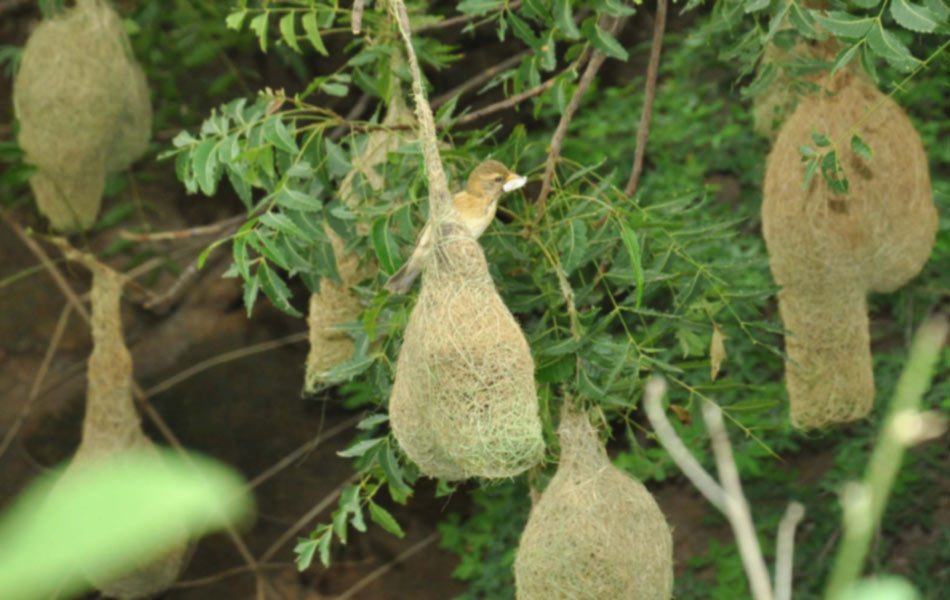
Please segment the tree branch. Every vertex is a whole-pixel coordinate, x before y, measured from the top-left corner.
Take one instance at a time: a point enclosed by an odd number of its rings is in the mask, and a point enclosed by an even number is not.
[[[411,33],[415,34],[433,30],[442,29],[469,22],[478,18],[473,15],[460,15],[436,22],[420,26],[411,30]],[[504,10],[514,11],[520,8],[522,4],[522,0],[516,0],[507,4],[507,7],[492,12],[500,12]]]
[[[795,531],[805,512],[803,505],[797,502],[790,502],[779,525],[777,537],[776,548],[774,595],[776,600],[792,600],[792,585],[794,546]]]
[[[594,51],[573,95],[566,108],[551,139],[550,148],[546,162],[541,189],[537,201],[538,206],[534,220],[535,224],[539,222],[543,214],[547,200],[550,195],[555,166],[559,158],[568,127],[586,92],[606,58],[604,54],[598,51]],[[612,35],[616,35],[626,22],[625,18],[613,20],[606,28]],[[602,26],[607,24],[606,19]]]
[[[379,567],[360,580],[343,593],[336,597],[335,600],[348,600],[368,585],[392,569],[395,565],[408,559],[422,550],[438,539],[440,533],[434,532],[428,536],[407,549],[385,564]]]
[[[477,75],[469,79],[463,83],[440,95],[431,101],[431,106],[436,109],[456,97],[484,83],[499,73],[503,72],[519,64],[524,57],[532,53],[534,51],[529,49],[516,54],[500,63],[490,66]]]
[[[659,62],[665,25],[667,9],[667,0],[657,0],[657,5],[651,51],[646,78],[646,85],[644,103],[638,128],[634,160],[631,175],[625,188],[625,194],[628,198],[633,196],[637,188],[642,169],[655,96]]]

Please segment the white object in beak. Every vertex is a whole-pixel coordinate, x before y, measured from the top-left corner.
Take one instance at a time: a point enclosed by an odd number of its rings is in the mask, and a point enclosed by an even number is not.
[[[525,176],[518,176],[504,183],[503,188],[503,192],[509,192],[520,188],[524,186],[527,180]]]

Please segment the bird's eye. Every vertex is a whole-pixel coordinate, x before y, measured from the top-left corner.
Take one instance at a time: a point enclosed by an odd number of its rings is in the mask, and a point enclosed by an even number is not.
[[[504,177],[502,176],[496,176],[494,180],[495,182],[500,183],[504,180]]]

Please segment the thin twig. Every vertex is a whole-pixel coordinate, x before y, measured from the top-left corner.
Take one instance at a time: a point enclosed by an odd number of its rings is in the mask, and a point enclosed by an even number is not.
[[[237,349],[217,355],[191,366],[158,383],[145,391],[145,395],[151,398],[165,391],[197,374],[213,367],[256,354],[269,351],[287,345],[306,340],[309,333],[305,331],[288,335],[281,338]]]
[[[542,94],[553,86],[557,79],[555,76],[532,88],[524,91],[484,107],[480,109],[461,116],[453,122],[456,125],[466,124],[479,119],[485,116],[507,109],[535,96]]]
[[[245,485],[245,490],[250,490],[255,488],[294,462],[301,457],[315,450],[319,445],[354,426],[365,417],[361,414],[344,421],[338,424],[301,445],[295,450],[261,473]]]
[[[63,308],[61,312],[45,354],[35,376],[27,397],[14,423],[9,429],[0,445],[0,458],[4,454],[30,412],[33,404],[38,396],[52,360],[55,355],[67,325],[72,308],[68,302]]]
[[[726,516],[729,521],[738,545],[742,561],[754,600],[772,600],[772,586],[755,530],[748,504],[743,493],[730,442],[724,426],[721,409],[712,402],[705,402],[702,406],[703,415],[711,441],[720,481],[726,493]]]
[[[405,46],[408,64],[412,79],[412,90],[415,103],[415,110],[419,126],[419,137],[422,144],[423,155],[429,187],[430,222],[440,222],[443,216],[447,214],[451,207],[451,196],[449,192],[446,177],[440,159],[435,123],[431,108],[426,98],[422,74],[410,35],[411,26],[403,0],[391,0],[391,6],[395,14],[397,25]]]
[[[534,52],[533,50],[529,49],[516,54],[500,63],[491,66],[457,86],[446,92],[440,95],[431,101],[431,106],[436,109],[457,96],[461,95],[474,88],[479,86],[488,81],[496,75],[505,71],[519,64],[524,57]]]
[[[637,188],[642,169],[656,89],[658,70],[666,19],[667,7],[667,0],[657,0],[657,6],[652,43],[646,78],[646,85],[644,103],[638,127],[635,153],[631,175],[625,188],[626,197],[632,197]]]
[[[365,111],[372,97],[368,93],[363,93],[349,111],[343,119],[344,123],[334,128],[330,133],[328,137],[330,140],[336,142],[348,131],[353,129],[352,122],[358,119]]]
[[[187,580],[179,581],[173,584],[169,589],[182,589],[198,587],[209,585],[234,576],[246,573],[253,572],[247,564],[242,566],[234,567],[209,576]],[[280,570],[293,568],[292,563],[269,563],[258,565],[258,569],[265,570]]]
[[[606,58],[602,52],[594,51],[591,57],[574,93],[569,101],[552,137],[542,180],[542,185],[537,202],[538,206],[534,220],[535,224],[539,222],[544,211],[546,202],[550,193],[555,166],[558,161],[567,130],[574,115],[578,108],[583,97]],[[614,36],[623,26],[627,19],[617,19],[612,22],[607,29]]]
[[[643,400],[647,417],[661,443],[673,460],[683,473],[708,501],[722,513],[726,514],[725,490],[709,475],[692,455],[675,432],[665,415],[661,405],[661,399],[665,395],[667,387],[665,380],[661,377],[655,376],[649,379],[645,385]]]
[[[475,15],[462,15],[446,19],[433,23],[425,24],[411,30],[411,33],[415,34],[433,30],[446,28],[461,24],[467,23],[478,17]],[[511,2],[505,7],[491,12],[499,12],[505,10],[514,11],[520,8],[522,4],[522,0],[516,0]]]
[[[795,530],[805,513],[804,506],[798,502],[790,502],[779,525],[776,544],[776,552],[774,580],[774,593],[775,600],[792,600],[792,584]]]
[[[425,538],[404,551],[390,561],[374,570],[343,593],[337,596],[335,600],[348,600],[364,588],[389,571],[396,565],[410,558],[434,542],[439,536],[439,532],[434,532]]]
[[[268,561],[290,540],[303,528],[333,503],[346,488],[354,483],[359,477],[359,473],[353,473],[346,479],[302,516],[275,541],[261,556],[258,562],[264,563]]]
[[[215,234],[226,228],[230,227],[237,223],[242,223],[248,218],[244,214],[228,218],[217,222],[206,225],[193,227],[180,230],[175,230],[147,233],[122,230],[119,235],[122,239],[137,242],[147,242],[177,240],[193,237]]]
[[[354,35],[360,35],[362,22],[365,3],[365,0],[354,0],[351,16],[351,30]]]

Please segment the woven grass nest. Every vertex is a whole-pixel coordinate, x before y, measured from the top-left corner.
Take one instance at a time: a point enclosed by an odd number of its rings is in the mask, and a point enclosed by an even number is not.
[[[27,162],[38,168],[30,180],[40,210],[58,231],[86,230],[94,223],[100,207],[106,174],[122,171],[145,152],[151,128],[151,110],[145,77],[132,55],[130,44],[119,16],[105,0],[77,0],[75,7],[42,22],[27,41],[14,85],[14,106],[21,125],[19,141],[26,153]]]
[[[332,243],[341,280],[340,285],[325,278],[321,281],[320,292],[311,295],[308,316],[310,350],[307,356],[304,393],[314,393],[326,380],[326,372],[351,358],[354,348],[352,337],[334,327],[355,320],[363,310],[363,304],[351,287],[375,273],[377,266],[374,261],[362,262],[357,254],[344,251],[344,241],[334,232],[327,227],[327,233]],[[362,175],[373,190],[380,190],[384,184],[384,177],[375,168],[385,163],[389,152],[393,152],[409,141],[411,134],[395,129],[391,131],[383,129],[370,133],[364,151],[353,158],[353,168],[341,182],[340,193],[345,203],[351,206],[360,202],[353,188],[356,175]],[[397,85],[382,125],[395,128],[411,123],[413,116],[402,98],[401,91]],[[358,230],[358,234],[365,235],[369,232]]]
[[[569,410],[564,412],[558,431],[561,448],[561,459],[556,473],[532,510],[520,541],[514,565],[517,600],[667,600],[671,597],[673,580],[672,539],[670,530],[658,505],[643,485],[610,463],[597,433],[585,413]]]
[[[154,445],[142,432],[139,417],[133,404],[132,358],[123,340],[119,309],[122,281],[118,274],[104,266],[94,267],[94,276],[91,294],[92,310],[91,320],[94,348],[89,360],[87,375],[88,382],[85,414],[80,447],[52,493],[57,494],[57,488],[66,487],[69,479],[88,465],[133,450],[157,451]],[[182,528],[180,545],[158,558],[118,577],[95,572],[86,572],[86,577],[104,596],[127,600],[150,597],[164,591],[175,582],[183,565],[187,545],[186,530]]]
[[[390,403],[391,426],[399,444],[425,475],[455,481],[472,477],[499,478],[515,476],[541,461],[544,449],[531,353],[522,331],[494,288],[480,244],[455,226],[445,225],[425,268],[420,294],[409,320],[399,358]]]
[[[762,212],[763,228],[773,275],[780,287],[779,307],[785,328],[792,333],[786,337],[786,381],[791,403],[791,420],[799,426],[814,427],[861,418],[871,410],[874,393],[866,299],[867,292],[892,292],[918,273],[930,255],[937,225],[926,156],[919,136],[903,110],[863,77],[839,71],[826,86],[832,94],[820,93],[805,97],[782,128],[767,161]],[[851,187],[846,194],[835,194],[818,174],[803,191],[804,168],[798,147],[812,142],[812,131],[822,132],[837,143],[838,158]],[[873,157],[867,162],[850,149],[851,134],[856,133],[872,148]]]

